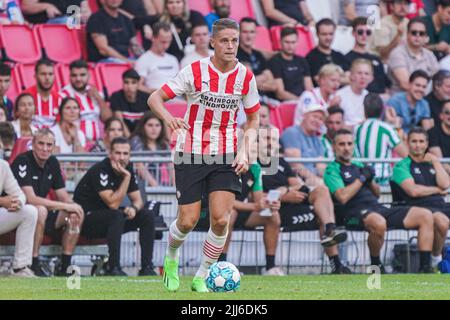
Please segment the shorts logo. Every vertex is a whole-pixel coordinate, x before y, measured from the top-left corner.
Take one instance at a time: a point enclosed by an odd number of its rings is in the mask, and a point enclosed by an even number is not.
[[[19,171],[18,173],[21,178],[24,178],[27,174],[27,165],[19,165]]]
[[[181,195],[181,193],[178,189],[176,192],[176,195],[177,199],[180,199]]]
[[[104,187],[106,187],[108,184],[108,174],[104,174],[100,173],[100,184]]]

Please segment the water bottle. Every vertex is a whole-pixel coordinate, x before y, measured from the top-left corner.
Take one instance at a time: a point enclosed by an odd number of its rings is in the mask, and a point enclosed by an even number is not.
[[[24,23],[24,19],[21,11],[14,0],[10,0],[7,5],[7,12],[9,20],[13,23],[22,24]]]

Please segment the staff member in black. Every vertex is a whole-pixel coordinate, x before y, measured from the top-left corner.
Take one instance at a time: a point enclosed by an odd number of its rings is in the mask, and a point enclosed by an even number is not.
[[[405,158],[394,166],[393,174],[392,178],[393,182],[393,192],[398,191],[399,200],[404,200],[407,204],[422,207],[429,209],[433,213],[434,229],[434,239],[432,253],[432,268],[436,269],[439,263],[442,259],[442,253],[449,227],[450,215],[450,203],[446,203],[444,198],[450,185],[450,178],[443,166],[437,157],[427,151],[429,143],[427,132],[422,128],[418,127],[411,130],[408,135],[409,156]]]
[[[381,272],[385,274],[384,267],[380,260],[380,252],[384,242],[384,236],[387,228],[408,229],[418,229],[418,246],[420,254],[420,273],[432,273],[430,262],[431,251],[433,244],[433,219],[430,210],[418,207],[400,207],[388,208],[378,203],[380,188],[373,180],[374,174],[373,170],[361,163],[353,160],[354,148],[354,138],[352,132],[346,128],[337,131],[333,141],[333,149],[336,159],[327,166],[324,176],[324,181],[334,198],[336,207],[341,209],[336,211],[342,216],[346,226],[360,226],[369,232],[368,243],[371,261],[371,265],[379,266]]]
[[[86,213],[85,222],[81,233],[88,238],[106,238],[109,249],[109,259],[106,275],[115,276],[124,276],[128,275],[120,268],[120,255],[121,237],[123,233],[139,230],[139,234],[141,249],[141,269],[138,275],[156,275],[152,265],[153,245],[155,233],[153,215],[151,211],[143,209],[144,205],[130,161],[131,146],[126,138],[118,137],[111,142],[109,156],[89,169],[79,183],[74,193],[74,200],[81,205]],[[124,208],[119,207],[127,194],[132,204]]]
[[[64,230],[62,238],[62,246],[63,250],[60,265],[56,268],[55,275],[60,276],[68,276],[67,269],[71,264],[71,258],[79,237],[79,233],[84,217],[83,209],[77,204],[73,202],[66,189],[59,162],[52,154],[55,146],[55,138],[53,132],[48,129],[40,129],[34,136],[32,142],[32,150],[19,155],[12,164],[11,168],[17,180],[27,199],[27,203],[35,206],[38,210],[38,218],[34,238],[32,269],[36,276],[47,277],[51,275],[51,271],[43,264],[39,262],[39,250],[45,234],[57,238],[60,228]],[[51,190],[55,192],[56,200],[47,199]]]

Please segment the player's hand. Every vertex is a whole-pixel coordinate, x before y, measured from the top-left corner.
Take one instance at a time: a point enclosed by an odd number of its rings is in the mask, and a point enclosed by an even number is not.
[[[296,190],[290,190],[289,192],[284,195],[283,200],[287,202],[294,203],[301,203],[303,202],[307,199],[308,195],[309,194]]]
[[[423,162],[428,162],[433,163],[431,162],[439,161],[439,160],[435,155],[428,152],[429,153],[426,153],[423,159]]]
[[[249,168],[248,159],[247,155],[243,153],[239,153],[239,151],[233,162],[232,167],[235,168],[235,171],[237,175],[239,175],[247,172]]]
[[[130,220],[134,219],[136,215],[136,211],[135,208],[131,207],[127,207],[124,209],[124,213],[127,215],[127,219]]]
[[[17,204],[17,202],[20,202],[17,197],[9,195],[7,195],[3,197],[0,197],[0,207],[6,208],[8,211],[13,212],[18,211],[16,210]]]
[[[21,202],[18,198],[18,197],[13,196],[11,202],[10,206],[6,209],[11,212],[15,212],[19,211],[22,207],[22,203]]]
[[[176,131],[178,134],[181,131],[190,129],[190,127],[182,118],[170,117],[169,119],[165,120],[166,124],[172,131]]]
[[[448,191],[447,190],[443,190],[441,189],[439,193],[439,194],[443,196],[447,196],[448,195]]]
[[[70,214],[75,214],[80,218],[82,218],[84,214],[84,211],[81,206],[76,203],[67,203],[64,210]]]
[[[278,201],[268,202],[269,207],[271,211],[279,211],[281,206],[281,202],[280,200],[276,200]]]
[[[364,166],[364,167],[360,169],[361,174],[366,178],[366,183],[369,184],[373,181],[373,179],[375,176],[375,172],[373,168],[374,167],[368,166]]]
[[[114,171],[120,176],[124,178],[131,177],[131,173],[120,163],[119,162],[111,161],[111,165]]]
[[[49,19],[54,18],[61,15],[61,13],[54,5],[50,4],[48,4],[45,10],[47,15]]]

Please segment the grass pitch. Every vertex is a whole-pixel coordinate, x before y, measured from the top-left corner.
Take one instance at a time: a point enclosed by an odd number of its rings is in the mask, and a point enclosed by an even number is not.
[[[180,290],[175,293],[168,293],[163,286],[161,277],[128,277],[124,278],[110,277],[81,277],[79,290],[68,290],[66,278],[58,278],[20,279],[9,277],[0,277],[0,299],[4,300],[41,299],[84,300],[115,299],[126,300],[133,299],[142,300],[146,299],[157,300],[217,300],[303,300],[382,299],[402,299],[427,300],[450,299],[450,275],[439,274],[425,275],[407,274],[409,275],[381,275],[381,289],[368,289],[367,284],[369,275],[344,275],[340,276],[324,275],[309,275],[277,277],[244,275],[241,280],[241,289],[235,293],[210,293],[202,294],[190,292],[190,285],[192,277],[182,276]]]

